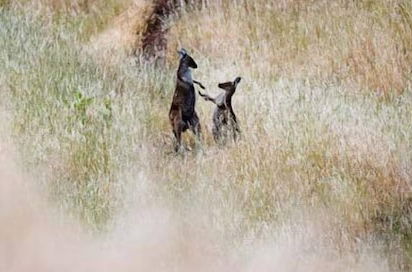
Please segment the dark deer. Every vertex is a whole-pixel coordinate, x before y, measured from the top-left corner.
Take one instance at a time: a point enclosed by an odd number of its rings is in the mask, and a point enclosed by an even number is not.
[[[192,130],[199,142],[201,139],[201,128],[198,116],[195,110],[196,95],[193,83],[197,84],[204,89],[203,85],[199,82],[192,79],[191,69],[196,69],[197,65],[191,56],[183,48],[178,52],[180,56],[179,68],[178,66],[176,86],[169,114],[169,119],[172,126],[176,141],[175,151],[177,152],[181,146],[181,134],[188,129]]]
[[[210,101],[217,105],[213,115],[213,128],[212,130],[214,138],[217,143],[222,143],[227,137],[227,132],[231,132],[234,140],[236,141],[240,130],[236,115],[233,110],[232,103],[232,97],[236,90],[236,88],[241,79],[242,78],[238,77],[232,82],[227,82],[218,84],[218,87],[226,91],[214,98],[206,94],[202,94],[199,90],[199,95],[203,97],[206,101]]]

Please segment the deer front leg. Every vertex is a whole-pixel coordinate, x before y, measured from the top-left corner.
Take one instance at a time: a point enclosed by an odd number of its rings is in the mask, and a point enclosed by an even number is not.
[[[205,88],[202,83],[198,82],[200,81],[193,80],[193,83],[197,84],[200,88],[205,89]]]

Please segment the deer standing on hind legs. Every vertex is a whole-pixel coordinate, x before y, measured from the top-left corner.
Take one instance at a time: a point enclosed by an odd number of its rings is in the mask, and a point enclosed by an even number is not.
[[[196,96],[194,86],[193,84],[197,84],[204,89],[203,85],[199,82],[192,79],[191,69],[196,69],[197,65],[193,58],[188,54],[186,50],[182,48],[178,52],[180,56],[180,60],[177,75],[176,86],[169,114],[169,118],[176,140],[175,151],[177,152],[181,147],[181,134],[190,128],[195,135],[198,143],[201,141],[201,128],[198,116],[195,110]]]
[[[206,94],[202,94],[199,90],[199,95],[203,97],[206,101],[210,101],[217,105],[213,115],[213,126],[212,131],[214,138],[215,142],[220,143],[224,143],[227,137],[228,132],[232,134],[234,141],[236,141],[239,134],[240,134],[240,130],[238,122],[232,106],[232,96],[234,95],[237,86],[241,79],[242,78],[238,77],[232,82],[227,82],[218,84],[218,87],[226,91],[214,98]]]

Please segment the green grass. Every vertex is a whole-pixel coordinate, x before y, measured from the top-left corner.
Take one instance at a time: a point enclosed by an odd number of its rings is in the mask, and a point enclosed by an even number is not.
[[[95,15],[83,14],[52,18],[31,14],[23,8],[0,9],[0,81],[2,104],[12,115],[12,134],[28,171],[34,174],[53,205],[81,219],[90,230],[107,230],[118,213],[128,208],[127,196],[131,194],[142,203],[152,200],[169,208],[182,225],[193,225],[193,216],[216,235],[227,248],[246,246],[249,240],[262,241],[294,232],[284,226],[290,224],[304,230],[307,224],[320,224],[325,233],[318,237],[321,252],[322,245],[341,253],[359,256],[362,245],[384,244],[383,255],[393,269],[407,271],[411,264],[412,224],[410,167],[412,160],[412,113],[410,76],[402,73],[399,89],[387,87],[395,81],[382,79],[391,68],[400,70],[410,61],[408,53],[400,63],[398,51],[392,51],[393,42],[402,40],[404,50],[410,53],[409,42],[411,6],[405,1],[397,1],[400,17],[388,21],[392,10],[382,1],[362,1],[354,7],[344,8],[345,1],[337,1],[329,6],[318,0],[300,7],[293,1],[287,1],[283,11],[274,3],[269,9],[258,0],[246,18],[244,5],[239,4],[227,9],[217,5],[197,16],[190,25],[188,14],[172,26],[170,51],[180,44],[189,47],[200,68],[194,72],[196,78],[207,84],[209,93],[218,93],[217,82],[232,80],[238,75],[244,77],[233,100],[243,133],[241,142],[221,147],[214,144],[210,133],[212,106],[198,99],[198,108],[205,134],[204,151],[193,151],[178,155],[173,153],[172,135],[167,116],[174,87],[174,67],[177,60],[170,52],[168,68],[153,68],[127,58],[114,63],[88,53],[83,44],[101,27],[90,26]],[[360,26],[363,31],[372,25],[374,33],[385,30],[381,36],[370,35],[373,47],[365,47],[355,28]],[[115,5],[104,12],[108,18],[118,13]],[[141,193],[137,188],[150,186],[149,192]],[[378,47],[382,36],[388,47]],[[380,96],[378,88],[383,88],[386,95]],[[189,135],[184,142],[194,142]],[[335,70],[333,64],[343,65]],[[342,71],[346,59],[348,66]]]

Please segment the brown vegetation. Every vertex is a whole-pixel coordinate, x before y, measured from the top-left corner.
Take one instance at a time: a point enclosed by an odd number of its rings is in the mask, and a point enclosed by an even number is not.
[[[232,0],[208,1],[207,9],[184,9],[167,29],[166,66],[148,65],[129,57],[134,46],[141,47],[145,24],[153,9],[146,1],[110,1],[94,0],[86,11],[53,11],[48,7],[37,7],[41,1],[15,1],[0,10],[0,98],[2,110],[9,112],[10,128],[1,131],[0,136],[9,134],[16,148],[16,160],[32,178],[25,183],[39,190],[52,212],[37,208],[19,210],[25,203],[14,189],[3,189],[18,183],[0,181],[0,234],[15,251],[6,251],[0,243],[0,258],[16,261],[4,271],[15,271],[27,264],[18,260],[36,260],[41,270],[53,260],[52,269],[72,267],[77,257],[92,256],[91,267],[98,271],[105,264],[117,271],[124,269],[193,271],[200,267],[205,270],[242,271],[410,271],[412,262],[411,205],[412,179],[411,72],[411,25],[412,3],[408,0],[309,0],[266,1],[262,0]],[[173,153],[173,138],[167,116],[175,85],[176,48],[185,46],[194,54],[199,65],[196,74],[208,88],[207,93],[217,93],[217,84],[237,75],[242,77],[242,91],[235,95],[232,102],[244,133],[240,141],[218,148],[208,127],[204,129],[203,152]],[[52,236],[53,224],[36,222],[37,213],[47,213],[58,220],[80,221],[81,227],[94,234],[95,244],[76,231],[66,234],[82,241],[75,251],[75,258],[65,259],[65,244]],[[196,110],[203,125],[209,123],[213,108],[207,103],[197,103]],[[109,55],[98,47],[108,43]],[[193,146],[193,138],[189,133],[185,141]],[[92,56],[87,49],[95,48]],[[131,221],[129,229],[123,225]]]

